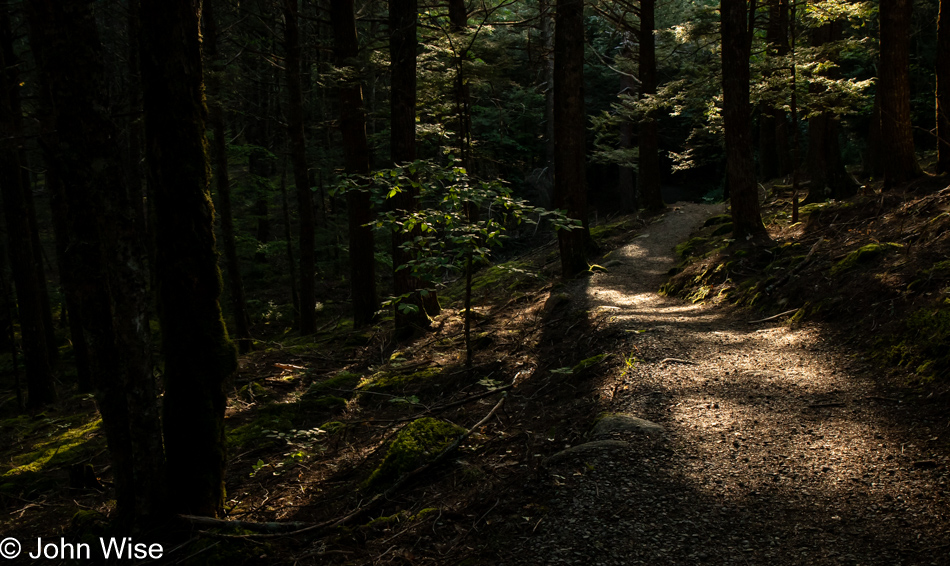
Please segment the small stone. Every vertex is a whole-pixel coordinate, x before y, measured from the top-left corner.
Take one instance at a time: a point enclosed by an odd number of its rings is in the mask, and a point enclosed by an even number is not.
[[[619,449],[627,448],[631,445],[628,442],[616,440],[600,440],[582,444],[568,448],[551,456],[544,461],[544,465],[552,465],[577,456],[587,456]]]
[[[662,426],[647,420],[635,417],[627,414],[618,413],[616,414],[610,414],[600,419],[595,425],[591,432],[591,436],[595,437],[602,436],[606,436],[612,433],[638,433],[650,435],[662,434],[665,430]]]

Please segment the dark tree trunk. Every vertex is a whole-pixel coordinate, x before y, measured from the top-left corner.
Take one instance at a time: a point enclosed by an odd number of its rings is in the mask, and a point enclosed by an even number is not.
[[[881,110],[881,102],[882,96],[880,83],[876,88],[873,107],[870,124],[868,132],[867,145],[862,171],[864,175],[870,178],[881,179],[884,175],[884,146],[882,129]]]
[[[584,43],[583,0],[557,0],[555,28],[554,113],[555,158],[554,201],[557,208],[566,211],[567,216],[582,222],[583,228],[557,231],[563,277],[571,277],[587,269],[586,252],[588,237],[585,162],[585,145],[586,131],[583,88]]]
[[[38,245],[38,234],[23,147],[22,114],[19,96],[19,67],[13,49],[13,40],[9,15],[9,5],[0,10],[0,115],[0,131],[4,132],[0,148],[0,189],[2,193],[7,235],[24,350],[27,368],[28,406],[35,408],[54,401],[56,396],[51,367],[50,347],[56,347],[48,342],[52,334],[52,321],[46,317],[48,297],[44,308],[45,280],[42,269],[42,252]]]
[[[315,329],[315,306],[316,302],[314,281],[315,269],[315,223],[312,192],[310,187],[306,155],[301,77],[301,53],[298,23],[298,0],[283,0],[286,58],[285,65],[288,91],[287,118],[290,143],[290,154],[296,191],[300,224],[299,233],[300,263],[299,303],[300,311],[299,330],[302,335],[314,334]]]
[[[148,231],[146,203],[141,163],[142,159],[142,143],[144,124],[142,117],[142,104],[139,39],[141,28],[139,0],[129,0],[127,25],[129,41],[128,62],[129,78],[129,102],[127,171],[128,179],[127,184],[133,206],[134,217],[144,231]]]
[[[937,173],[950,173],[950,0],[940,0],[938,20],[936,70],[936,116],[938,144]]]
[[[456,124],[459,149],[462,166],[472,173],[472,145],[471,100],[470,89],[465,72],[465,65],[467,41],[463,34],[468,26],[468,12],[465,0],[448,0],[450,28],[452,33],[457,34],[456,45],[457,52],[455,59],[456,71],[454,92],[455,98],[457,124]]]
[[[761,178],[770,179],[786,175],[791,171],[789,140],[789,125],[785,113],[768,104],[763,104],[760,117],[760,146],[759,153]],[[788,15],[788,0],[772,0],[769,4],[769,17],[766,33],[767,50],[770,55],[784,56],[789,52],[788,31],[789,22]]]
[[[95,388],[90,363],[89,351],[82,318],[81,298],[72,276],[79,267],[71,263],[75,258],[69,252],[69,222],[66,203],[62,202],[64,191],[61,182],[52,170],[47,169],[45,180],[50,195],[53,226],[61,285],[68,313],[70,334],[77,373],[77,385],[80,392],[91,392]]]
[[[36,59],[46,119],[42,141],[52,181],[54,215],[66,219],[67,255],[64,267],[71,272],[63,282],[76,288],[78,312],[89,347],[89,356],[97,402],[112,457],[119,525],[129,520],[134,526],[144,527],[164,518],[167,510],[162,444],[152,365],[148,319],[148,270],[146,249],[130,198],[115,125],[107,111],[102,51],[95,23],[92,0],[31,0],[28,4],[32,48]]]
[[[211,71],[208,75],[209,110],[208,115],[214,139],[214,177],[219,207],[228,287],[239,352],[243,354],[251,351],[252,343],[250,332],[250,321],[247,309],[243,283],[235,243],[228,164],[224,107],[221,98],[223,94],[222,83],[223,63],[218,57],[218,29],[214,10],[217,0],[204,0],[202,19],[205,27],[204,42],[205,53],[211,66]]]
[[[751,37],[746,21],[749,16],[746,0],[721,0],[722,75],[723,87],[723,111],[727,167],[727,179],[733,224],[733,236],[740,241],[750,238],[768,237],[762,222],[754,173],[750,102],[749,98],[750,78],[749,64]]]
[[[389,13],[391,67],[391,157],[394,164],[401,165],[413,162],[416,158],[416,135],[415,128],[416,104],[417,10],[417,0],[391,0]],[[413,276],[408,264],[414,255],[401,247],[411,242],[419,233],[418,228],[408,233],[396,229],[392,235],[392,244],[394,296],[410,295],[402,301],[415,307],[410,313],[396,307],[395,313],[396,333],[401,336],[409,335],[414,329],[428,327],[429,315],[438,315],[438,302],[433,292],[424,298],[418,292],[421,285],[418,279]],[[410,185],[392,199],[393,208],[404,216],[413,213],[417,207],[418,190]]]
[[[881,126],[885,179],[884,188],[888,189],[918,176],[922,173],[916,159],[910,115],[910,62],[909,55],[911,27],[912,0],[880,0],[880,43],[879,90],[881,94]]]
[[[347,193],[347,204],[349,224],[351,284],[355,327],[363,327],[373,322],[378,305],[375,286],[374,235],[367,225],[373,218],[369,193],[362,190],[352,190]],[[340,126],[343,139],[345,170],[348,174],[368,175],[370,170],[368,148],[361,86],[356,78],[340,85],[339,92],[341,117]],[[340,0],[331,3],[331,18],[333,30],[334,50],[337,66],[351,71],[357,60],[359,50],[353,0]]]
[[[811,182],[808,195],[804,202],[821,202],[829,198],[847,198],[857,194],[857,185],[846,171],[840,150],[838,121],[830,111],[809,117],[808,124],[809,141],[807,161],[808,171]],[[820,46],[840,38],[842,26],[836,22],[831,22],[812,31],[811,42],[813,46]],[[812,83],[811,92],[817,95],[824,87]],[[833,75],[829,78],[838,78]]]
[[[665,208],[660,189],[659,150],[658,128],[655,117],[648,113],[639,123],[639,154],[638,189],[641,205],[649,211],[654,212]],[[642,95],[652,95],[656,93],[657,83],[657,72],[655,50],[654,27],[655,0],[641,0],[640,27],[639,33],[640,51],[639,74]]]
[[[197,11],[193,0],[142,0],[142,19],[150,24],[142,28],[142,63],[147,155],[149,182],[154,191],[158,300],[164,362],[164,427],[170,504],[175,512],[213,516],[223,507],[226,452],[224,435],[225,381],[236,368],[236,353],[225,328],[219,303],[221,284],[212,226],[214,213],[208,189],[209,168],[204,133],[206,111],[203,98]]]

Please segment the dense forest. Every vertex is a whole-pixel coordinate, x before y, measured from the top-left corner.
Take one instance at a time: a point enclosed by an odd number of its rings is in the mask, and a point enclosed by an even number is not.
[[[945,0],[389,0],[1,0],[0,5],[0,185],[3,211],[0,262],[0,412],[17,427],[80,405],[98,420],[65,420],[68,431],[94,426],[102,449],[55,460],[73,490],[107,491],[108,532],[143,534],[184,518],[205,528],[228,528],[222,519],[233,518],[234,473],[246,479],[273,465],[253,454],[237,473],[233,458],[251,444],[233,434],[235,395],[247,406],[268,394],[253,379],[234,380],[249,367],[277,367],[294,375],[301,400],[325,377],[350,394],[360,388],[351,378],[377,361],[403,362],[408,344],[430,343],[457,326],[451,354],[457,374],[501,392],[513,378],[479,372],[494,346],[478,302],[487,290],[538,277],[521,262],[502,263],[530,250],[557,251],[551,278],[570,282],[597,272],[610,245],[602,227],[622,216],[627,233],[665,215],[678,200],[728,205],[717,234],[741,259],[775,246],[774,215],[765,208],[781,197],[783,222],[794,226],[818,208],[860,198],[894,208],[945,186],[950,166],[950,11]],[[1,493],[19,506],[43,492],[24,481],[27,464],[4,465]],[[285,466],[319,454],[295,426],[264,426],[292,447]],[[688,295],[713,275],[707,265],[685,269],[666,291]],[[382,390],[390,409],[420,407],[419,396]],[[933,354],[927,374],[947,378],[946,354]],[[442,429],[427,431],[467,442],[474,429]],[[314,417],[307,424],[324,435],[338,419]],[[345,396],[334,392],[306,410],[321,411]],[[314,368],[337,356],[335,370]]]

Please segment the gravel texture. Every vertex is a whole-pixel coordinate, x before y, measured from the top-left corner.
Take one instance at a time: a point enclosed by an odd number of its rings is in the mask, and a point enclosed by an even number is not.
[[[577,287],[591,310],[606,310],[612,324],[624,331],[616,353],[630,356],[631,367],[615,380],[604,383],[601,394],[612,411],[650,420],[666,429],[663,435],[621,430],[597,438],[625,441],[600,450],[577,450],[552,460],[541,471],[543,487],[531,496],[545,511],[530,534],[509,537],[496,545],[497,564],[587,564],[591,565],[676,564],[949,564],[947,422],[934,421],[917,405],[879,385],[875,367],[846,349],[828,330],[817,326],[789,327],[780,320],[749,324],[757,316],[661,297],[655,293],[674,264],[672,247],[722,207],[685,203],[647,227],[640,238],[610,254],[611,266]]]

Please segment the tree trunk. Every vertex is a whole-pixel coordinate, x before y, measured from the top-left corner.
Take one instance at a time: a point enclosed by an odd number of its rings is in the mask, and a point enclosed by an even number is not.
[[[224,495],[225,447],[224,433],[225,381],[237,367],[235,349],[227,335],[219,303],[221,284],[212,226],[214,213],[208,190],[208,161],[206,153],[205,120],[197,11],[193,0],[142,0],[142,21],[149,22],[142,34],[142,61],[147,159],[150,185],[155,189],[156,251],[159,316],[165,365],[164,427],[170,504],[174,512],[214,516],[222,507]]]
[[[644,116],[639,125],[639,153],[638,190],[642,206],[649,211],[654,212],[665,208],[660,189],[658,134],[656,118],[649,113]],[[657,86],[657,74],[655,50],[654,27],[655,0],[641,0],[640,26],[639,35],[640,47],[639,78],[641,82],[641,94],[645,96],[655,94]]]
[[[367,225],[373,218],[369,193],[363,190],[352,190],[347,193],[347,204],[349,223],[351,284],[355,327],[365,326],[373,322],[378,305],[375,286],[374,232]],[[339,90],[341,116],[340,120],[346,174],[368,175],[370,170],[368,149],[361,87],[357,79],[342,83]],[[331,16],[336,64],[340,68],[351,71],[357,59],[359,50],[353,0],[340,0],[331,3]]]
[[[788,140],[789,134],[788,121],[785,113],[768,104],[763,104],[760,117],[760,149],[759,154],[761,178],[770,179],[786,175],[792,170],[789,158],[790,150]],[[789,22],[788,13],[788,0],[772,0],[769,4],[769,17],[766,33],[767,50],[771,55],[784,56],[789,52],[788,31]]]
[[[221,98],[223,92],[221,75],[224,71],[222,62],[218,57],[218,30],[214,10],[217,0],[205,0],[202,17],[205,28],[204,39],[205,53],[212,68],[208,78],[209,110],[208,116],[214,139],[214,176],[220,210],[220,214],[226,270],[238,348],[241,354],[250,352],[252,347],[249,315],[247,309],[243,283],[235,243],[228,164],[224,107]]]
[[[554,199],[556,207],[565,211],[568,217],[582,221],[583,227],[571,230],[558,230],[558,239],[563,277],[571,277],[587,269],[586,250],[589,235],[587,225],[587,205],[585,163],[585,145],[586,131],[583,88],[584,38],[583,12],[584,0],[557,0],[555,28],[554,113],[555,158]]]
[[[911,31],[912,0],[880,0],[880,43],[879,90],[881,94],[881,128],[884,159],[885,190],[923,174],[916,159],[910,114],[909,48]]]
[[[472,148],[471,101],[470,88],[464,70],[466,56],[467,38],[463,35],[468,25],[468,11],[464,0],[448,0],[450,29],[452,34],[456,34],[456,48],[455,59],[456,71],[454,92],[456,108],[457,130],[457,136],[461,162],[464,168],[473,174]]]
[[[298,25],[298,0],[283,0],[286,56],[285,65],[288,89],[287,118],[290,143],[290,154],[296,191],[300,224],[299,233],[300,263],[300,283],[299,287],[300,323],[299,330],[302,335],[314,334],[315,328],[315,306],[316,302],[314,281],[315,269],[315,223],[312,192],[310,187],[306,155],[301,78],[301,54]]]
[[[749,93],[750,79],[749,60],[751,43],[749,31],[746,22],[749,15],[746,0],[721,0],[722,75],[723,87],[723,111],[727,167],[727,179],[733,224],[733,235],[739,241],[767,236],[761,217],[754,171]]]
[[[389,13],[391,67],[391,159],[395,165],[404,165],[416,160],[416,133],[415,128],[416,108],[417,8],[417,0],[391,0]],[[421,232],[417,228],[408,233],[395,229],[392,235],[392,245],[394,296],[410,295],[402,301],[415,307],[408,313],[397,307],[395,311],[395,324],[397,335],[408,336],[414,329],[428,327],[430,315],[438,315],[438,299],[433,291],[422,297],[419,293],[420,281],[413,276],[408,264],[413,258],[413,254],[403,249],[402,245],[410,243]],[[403,217],[416,211],[418,190],[410,185],[390,200],[393,207]]]
[[[838,137],[838,122],[832,112],[823,112],[808,119],[809,140],[807,161],[809,174],[811,181],[806,203],[822,202],[829,198],[847,198],[857,194],[857,185],[846,171],[842,157]],[[811,42],[813,46],[820,46],[839,39],[841,34],[841,25],[837,22],[831,22],[812,30]],[[817,95],[825,87],[812,83],[811,88],[812,93]],[[831,74],[830,79],[839,78]]]
[[[46,319],[43,297],[46,283],[42,273],[42,253],[38,246],[38,235],[27,170],[24,161],[22,117],[19,95],[19,65],[13,49],[13,39],[8,11],[10,6],[4,6],[0,11],[0,113],[0,131],[5,132],[0,147],[0,190],[2,194],[10,256],[27,370],[28,404],[33,409],[56,400],[56,395],[51,368],[50,347],[51,321]]]
[[[940,0],[939,9],[937,38],[936,75],[936,117],[938,144],[937,173],[950,173],[950,0]]]
[[[140,226],[135,220],[115,124],[107,111],[102,49],[98,36],[92,0],[32,0],[27,4],[33,51],[37,64],[46,119],[42,143],[52,182],[54,214],[66,219],[66,269],[72,271],[63,283],[74,286],[79,300],[79,315],[88,344],[90,364],[97,401],[112,459],[119,525],[127,521],[142,528],[164,518],[167,510],[162,445],[152,365],[147,306],[149,302],[147,253]]]

